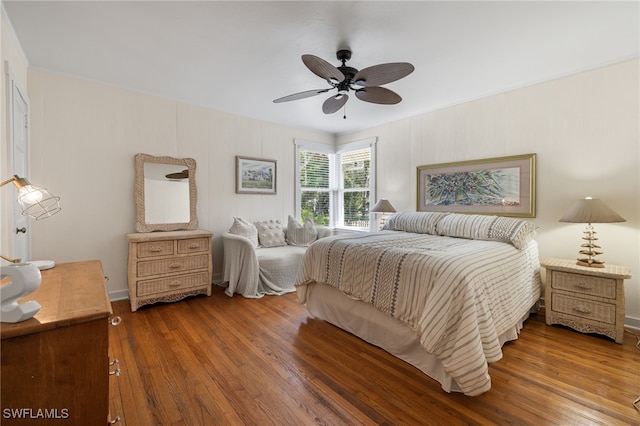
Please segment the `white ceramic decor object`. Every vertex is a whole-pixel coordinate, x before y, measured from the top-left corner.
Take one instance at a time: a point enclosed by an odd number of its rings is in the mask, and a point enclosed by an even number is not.
[[[19,300],[39,288],[41,281],[41,273],[36,265],[25,263],[18,263],[0,267],[0,279],[11,278],[9,283],[0,286],[0,300],[1,304],[0,317],[0,322],[15,323],[20,322],[28,319],[37,314],[41,307],[39,303],[35,301],[27,301],[23,303],[18,303]]]

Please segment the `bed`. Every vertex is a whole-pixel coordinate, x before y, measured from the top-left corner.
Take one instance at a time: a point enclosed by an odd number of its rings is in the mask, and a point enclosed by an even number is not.
[[[524,321],[537,306],[541,292],[537,243],[534,239],[536,226],[524,220],[497,216],[452,214],[437,212],[400,212],[388,219],[382,231],[364,234],[335,236],[314,242],[307,251],[296,281],[296,289],[300,302],[305,304],[312,315],[329,322],[406,361],[440,383],[443,390],[474,396],[488,391],[492,387],[487,364],[501,359],[503,343],[516,339]]]

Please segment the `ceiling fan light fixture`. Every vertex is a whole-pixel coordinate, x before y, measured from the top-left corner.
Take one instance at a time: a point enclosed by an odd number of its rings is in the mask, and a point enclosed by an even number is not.
[[[386,88],[380,86],[405,77],[414,71],[413,65],[406,63],[388,63],[376,65],[360,70],[346,65],[346,61],[351,58],[351,51],[346,48],[337,52],[337,59],[342,62],[342,66],[336,67],[316,56],[308,54],[302,55],[302,61],[309,70],[326,81],[332,87],[321,90],[313,90],[297,93],[274,100],[274,103],[284,102],[302,99],[324,93],[330,90],[337,89],[337,94],[325,100],[322,111],[326,114],[332,114],[344,106],[349,97],[349,91],[354,91],[357,98],[366,102],[391,105],[399,103],[402,99],[398,94]]]

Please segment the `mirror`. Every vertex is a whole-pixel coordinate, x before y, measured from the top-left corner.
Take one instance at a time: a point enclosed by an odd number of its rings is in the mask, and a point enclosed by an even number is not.
[[[141,232],[164,231],[192,229],[197,229],[198,223],[196,208],[197,197],[195,180],[196,164],[195,160],[191,158],[180,159],[171,157],[158,157],[142,153],[135,156],[135,194],[136,216],[136,231]]]

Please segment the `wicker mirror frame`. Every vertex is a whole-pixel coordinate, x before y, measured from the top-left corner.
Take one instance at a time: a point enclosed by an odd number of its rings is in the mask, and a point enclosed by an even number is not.
[[[198,228],[198,221],[196,209],[197,201],[197,194],[195,178],[196,174],[196,161],[191,158],[176,158],[165,156],[154,156],[147,154],[140,153],[135,155],[135,181],[134,192],[136,215],[136,228],[137,232],[169,231],[180,230],[192,230]],[[184,166],[188,171],[189,203],[190,219],[188,222],[176,223],[146,223],[144,172],[144,164],[151,163]]]

